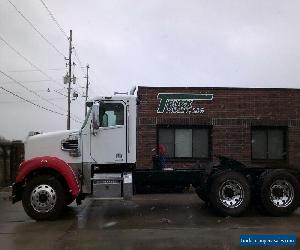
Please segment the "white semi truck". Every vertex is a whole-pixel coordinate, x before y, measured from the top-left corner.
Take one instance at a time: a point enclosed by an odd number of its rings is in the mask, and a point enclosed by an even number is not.
[[[131,95],[117,95],[106,97],[98,97],[86,102],[89,110],[81,129],[55,132],[41,134],[37,133],[32,133],[25,142],[25,160],[20,166],[13,188],[12,198],[14,202],[22,200],[23,206],[27,214],[35,220],[50,220],[58,218],[64,207],[76,200],[78,205],[86,197],[131,199],[135,192],[135,187],[151,184],[169,183],[182,186],[192,185],[201,199],[210,204],[213,209],[224,215],[236,216],[246,211],[252,202],[258,204],[268,213],[275,216],[289,215],[299,206],[299,171],[295,169],[279,168],[258,168],[245,165],[238,161],[219,155],[219,164],[209,164],[204,167],[200,166],[196,169],[165,169],[161,168],[143,169],[136,169],[137,150],[139,146],[136,141],[137,129],[137,107],[139,103],[135,95]]]

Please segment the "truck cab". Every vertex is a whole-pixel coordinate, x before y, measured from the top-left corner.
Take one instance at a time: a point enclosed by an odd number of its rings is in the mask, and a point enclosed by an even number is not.
[[[58,198],[58,193],[55,188],[49,189],[51,176],[57,176],[61,185],[66,190],[63,204],[68,204],[76,198],[78,205],[85,196],[93,196],[97,198],[123,198],[130,199],[132,195],[132,171],[135,167],[136,157],[136,97],[132,95],[113,95],[115,96],[95,97],[86,103],[89,110],[80,130],[70,130],[46,133],[32,133],[25,142],[25,160],[20,166],[13,192],[13,203],[22,199],[25,210],[31,217],[38,219],[54,217],[54,215],[49,216],[44,210],[61,210],[55,206],[54,200]],[[42,183],[34,188],[28,185],[39,175],[38,181]],[[54,186],[58,186],[57,182]]]
[[[134,164],[136,160],[136,97],[127,95],[129,96],[123,96],[103,97],[95,98],[86,104],[91,108],[81,129],[82,161],[97,164],[113,165],[118,164]]]
[[[84,179],[82,188],[84,193],[91,193],[93,190],[91,185],[97,181],[95,176],[103,176],[109,172],[112,180],[112,172],[118,179],[125,172],[131,172],[135,166],[136,160],[136,97],[131,95],[122,96],[116,95],[111,97],[97,97],[86,103],[90,109],[80,132],[82,165],[82,170]],[[93,182],[89,180],[93,177]],[[106,185],[106,190],[110,187]]]

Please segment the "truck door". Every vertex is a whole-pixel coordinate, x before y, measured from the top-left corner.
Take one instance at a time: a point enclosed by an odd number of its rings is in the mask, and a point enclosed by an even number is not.
[[[125,102],[121,101],[106,101],[100,103],[100,109],[99,113],[100,123],[100,127],[96,134],[91,134],[91,140],[90,153],[93,160],[100,164],[105,164],[126,163],[127,159],[126,154],[127,153],[126,148],[126,111]]]

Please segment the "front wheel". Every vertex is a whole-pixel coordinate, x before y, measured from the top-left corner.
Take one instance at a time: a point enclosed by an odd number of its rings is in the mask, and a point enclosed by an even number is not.
[[[25,212],[32,218],[36,220],[53,220],[57,218],[61,213],[66,203],[66,193],[62,185],[58,179],[53,176],[49,175],[42,175],[35,177],[29,181],[24,190],[22,197],[22,201]]]
[[[223,215],[233,216],[237,216],[241,214],[246,211],[249,206],[251,198],[251,190],[248,182],[246,178],[241,174],[237,172],[233,171],[229,171],[222,173],[218,174],[213,178],[209,197],[212,205],[215,210]]]

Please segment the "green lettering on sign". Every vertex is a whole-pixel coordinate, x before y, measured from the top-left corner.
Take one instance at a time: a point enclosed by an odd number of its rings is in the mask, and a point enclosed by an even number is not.
[[[161,100],[160,101],[157,111],[157,113],[164,113],[167,108],[167,113],[203,113],[204,109],[203,108],[199,109],[193,109],[192,105],[193,101],[212,101],[213,99],[213,94],[198,94],[178,93],[159,93],[156,98]]]

